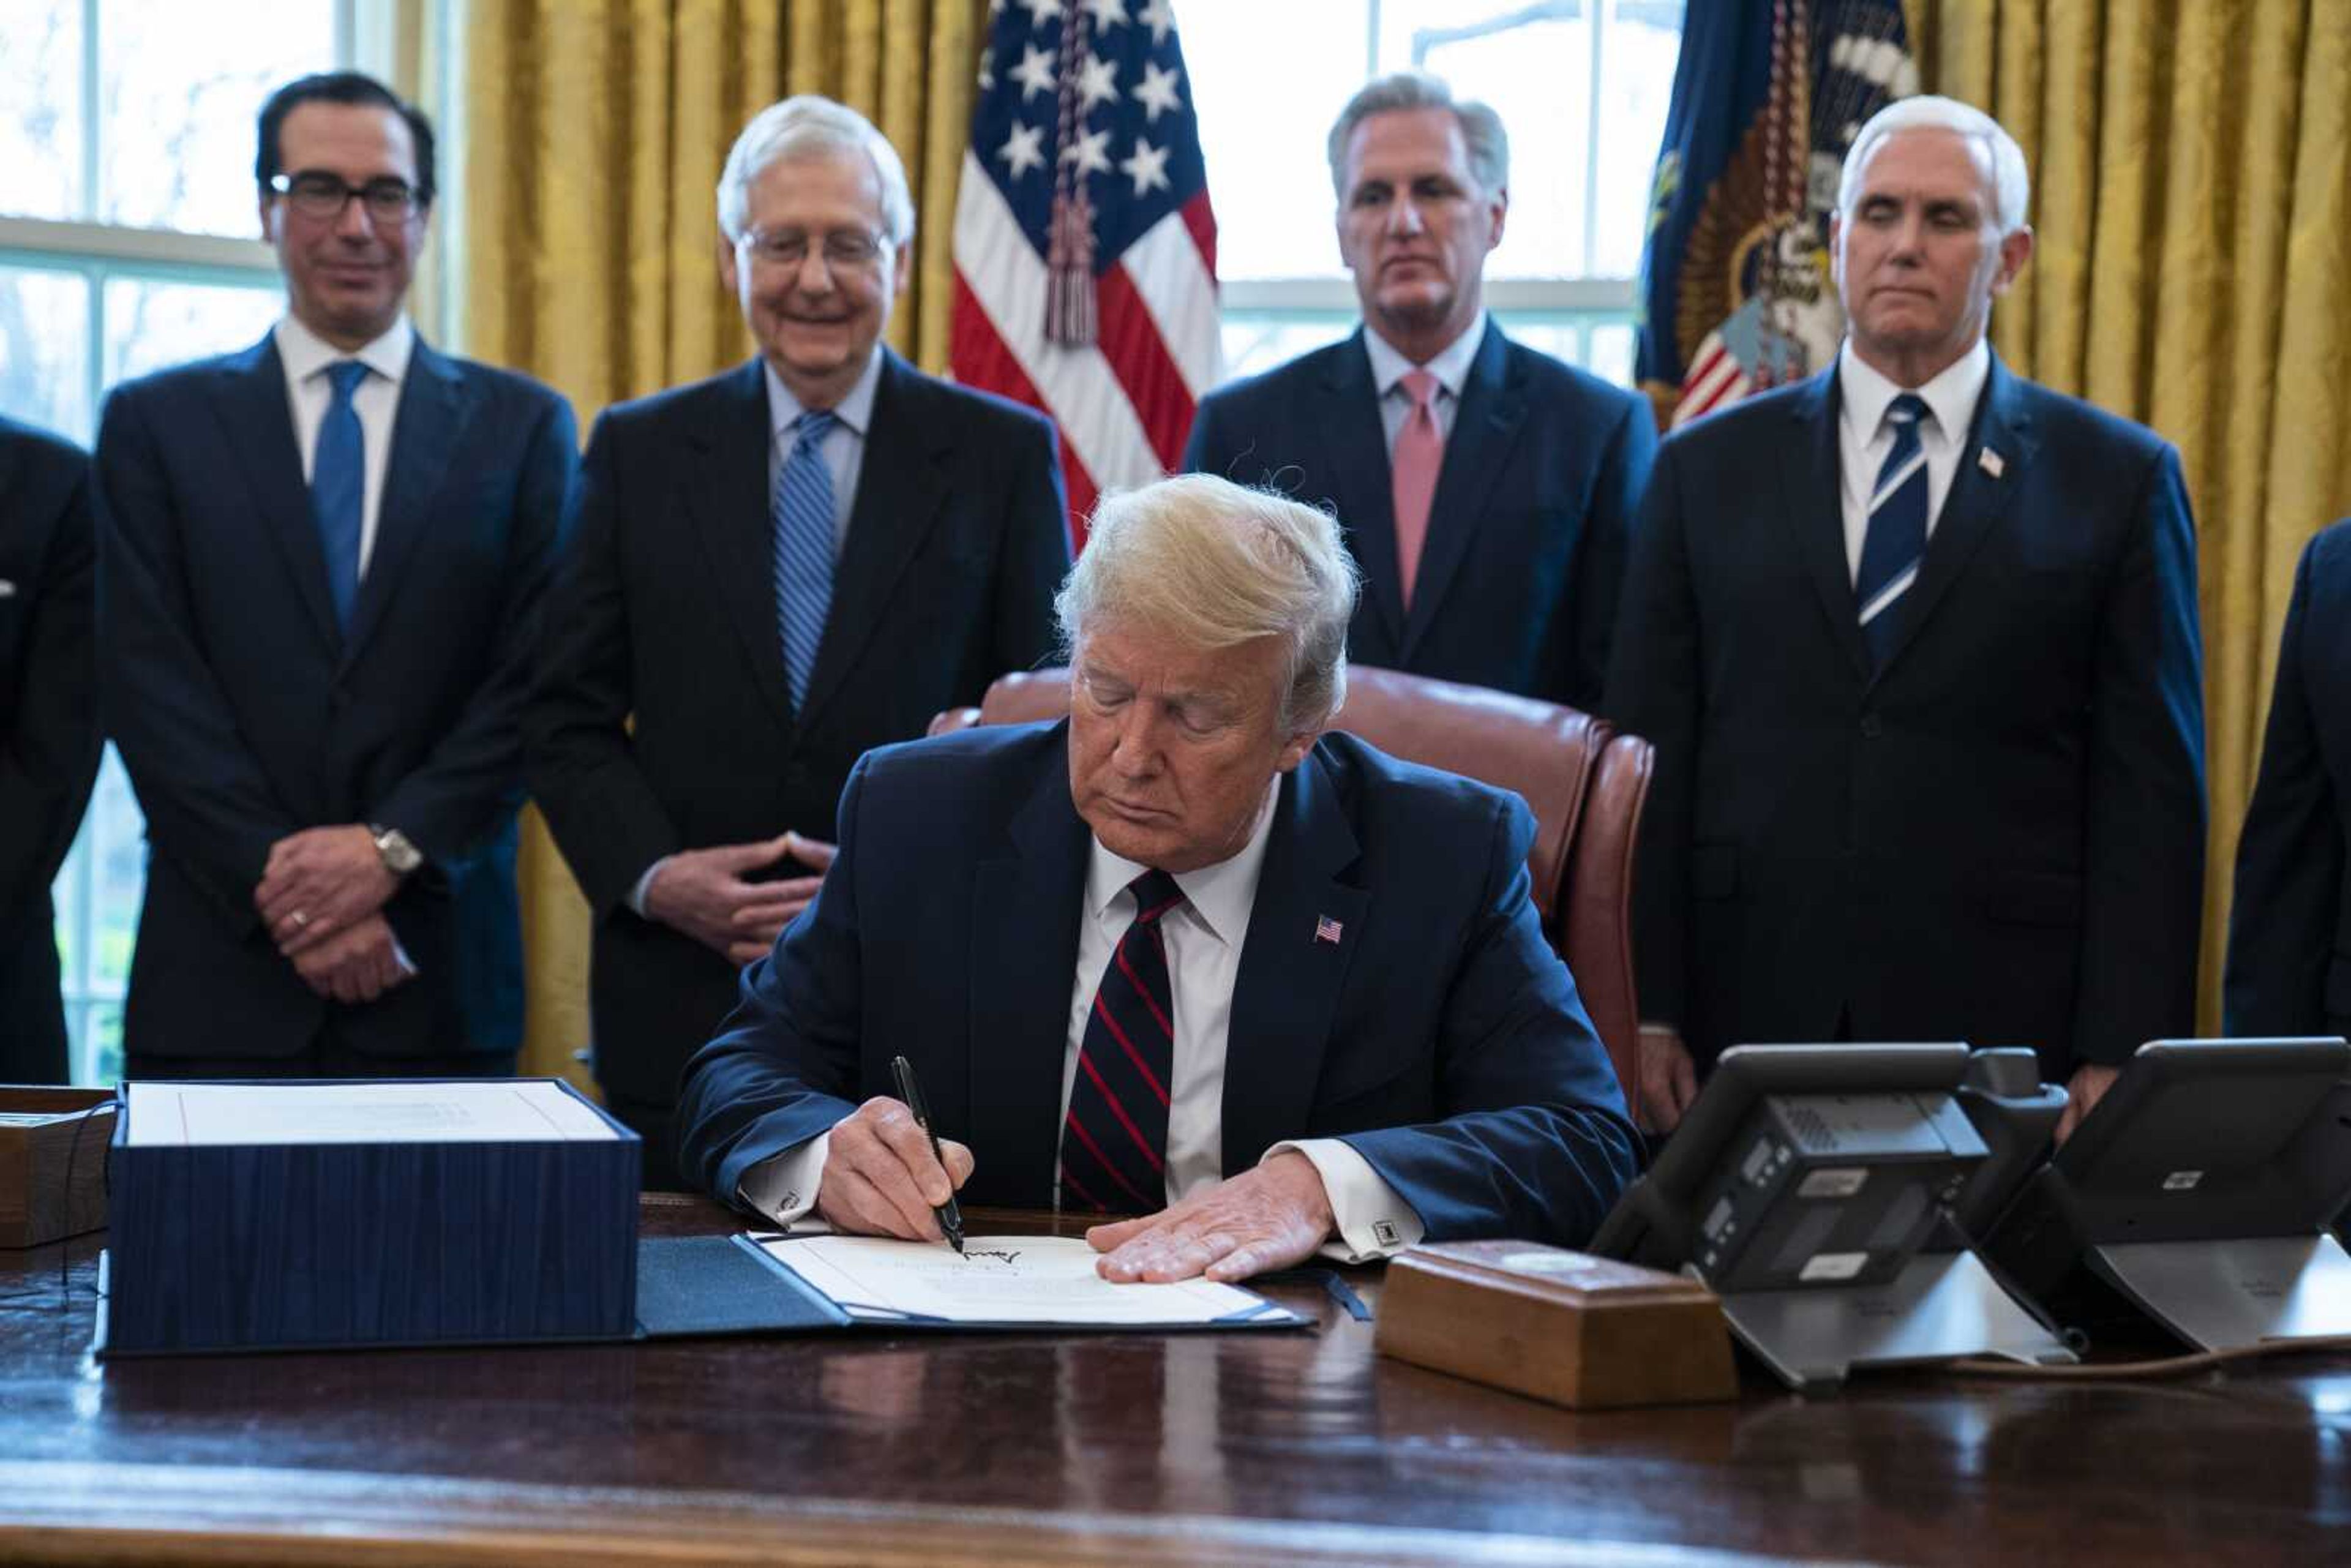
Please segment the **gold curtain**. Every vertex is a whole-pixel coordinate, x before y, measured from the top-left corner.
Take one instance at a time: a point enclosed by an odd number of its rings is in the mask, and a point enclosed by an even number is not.
[[[2215,1032],[2234,847],[2253,780],[2294,561],[2310,534],[2351,509],[2351,2],[2322,0],[1915,0],[1911,7],[1927,88],[1984,108],[2018,137],[2032,169],[2036,257],[1993,318],[1994,345],[2018,372],[2150,425],[2180,448],[2198,524],[2211,809],[2201,988],[2203,1030]]]
[[[789,94],[819,91],[870,117],[901,152],[918,212],[915,274],[890,324],[889,341],[927,370],[944,367],[949,327],[953,207],[985,29],[986,0],[472,0],[464,16],[456,135],[465,163],[444,182],[463,193],[446,238],[461,263],[452,330],[465,353],[538,376],[569,399],[584,430],[605,405],[705,376],[746,359],[751,346],[736,305],[718,282],[715,186],[733,138],[755,111]],[[588,909],[536,812],[526,814],[520,875],[528,968],[526,1072],[574,1072],[569,1053],[587,1041]]]

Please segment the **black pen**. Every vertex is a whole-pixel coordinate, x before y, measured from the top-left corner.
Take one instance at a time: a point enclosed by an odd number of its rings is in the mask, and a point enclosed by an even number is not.
[[[892,1068],[901,1099],[907,1104],[918,1124],[929,1137],[933,1153],[944,1173],[946,1168],[937,1136],[912,1065],[905,1056],[893,1057]],[[945,1204],[935,1207],[935,1216],[946,1240],[960,1256],[965,1250],[962,1217],[953,1191],[950,1176],[950,1190]]]

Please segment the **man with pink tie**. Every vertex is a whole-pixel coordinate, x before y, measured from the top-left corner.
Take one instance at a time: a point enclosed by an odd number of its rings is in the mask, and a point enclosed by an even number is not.
[[[1186,469],[1275,487],[1310,504],[1333,507],[1366,580],[1347,649],[1351,659],[1593,708],[1597,706],[1635,512],[1656,447],[1653,418],[1643,399],[1509,340],[1483,309],[1482,268],[1502,237],[1508,207],[1508,137],[1490,107],[1456,100],[1441,79],[1403,72],[1368,83],[1343,110],[1328,139],[1341,251],[1355,279],[1364,326],[1349,339],[1213,394],[1200,405],[1185,457]]]

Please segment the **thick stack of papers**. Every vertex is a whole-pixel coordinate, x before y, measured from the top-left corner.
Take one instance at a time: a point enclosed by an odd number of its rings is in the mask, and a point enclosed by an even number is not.
[[[552,1080],[486,1081],[476,1082],[397,1082],[316,1083],[135,1082],[126,1086],[129,1108],[127,1145],[133,1147],[187,1147],[347,1144],[500,1144],[617,1140],[622,1134],[595,1109]]]

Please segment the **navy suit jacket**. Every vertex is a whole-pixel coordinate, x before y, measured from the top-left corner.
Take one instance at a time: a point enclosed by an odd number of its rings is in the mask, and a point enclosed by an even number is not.
[[[2047,1075],[2063,1080],[2079,1061],[2117,1064],[2143,1041],[2192,1027],[2205,822],[2195,544],[2177,453],[2149,431],[2016,378],[1995,360],[1917,582],[1897,603],[1894,650],[1877,669],[1862,637],[1844,541],[1834,370],[1694,423],[1665,443],[1644,510],[1610,683],[1610,716],[1658,747],[1635,900],[1642,1013],[1677,1024],[1702,1063],[1733,1042],[1938,1039],[2036,1048]]]
[[[89,798],[99,755],[95,640],[95,556],[87,455],[66,442],[0,418],[0,1082],[63,1082],[68,1068],[50,885],[72,842]]]
[[[2225,1031],[2233,1036],[2300,1036],[2351,1032],[2351,860],[2346,860],[2346,827],[2351,821],[2351,519],[2318,533],[2301,554],[2286,620],[2258,775],[2238,848],[2223,997]]]
[[[682,1066],[733,1005],[737,968],[688,936],[632,913],[626,899],[651,863],[677,851],[773,838],[788,829],[828,840],[851,766],[871,747],[920,736],[940,710],[977,703],[993,678],[1042,661],[1055,642],[1052,600],[1070,562],[1066,504],[1052,426],[1032,411],[926,376],[885,350],[851,518],[803,712],[794,710],[778,628],[768,489],[771,425],[761,361],[606,412],[591,437],[528,722],[533,791],[596,914],[590,990],[599,1080],[641,1103],[671,1103]]]
[[[1224,1171],[1240,1173],[1281,1139],[1343,1135],[1419,1214],[1431,1239],[1499,1234],[1575,1244],[1586,1239],[1635,1170],[1633,1136],[1613,1071],[1566,972],[1540,933],[1524,863],[1533,821],[1517,797],[1389,758],[1353,737],[1330,734],[1282,780],[1233,997],[1221,1120]],[[841,801],[839,858],[814,905],[742,979],[740,1006],[689,1067],[682,1107],[685,1166],[696,1180],[730,1200],[748,1167],[821,1133],[869,1095],[892,1092],[889,1060],[904,1052],[917,1067],[939,1134],[970,1145],[977,1161],[967,1201],[1031,1207],[1050,1204],[1061,1132],[1061,1098],[1090,831],[1072,806],[1063,723],[987,728],[876,751],[859,764]],[[1315,938],[1324,916],[1340,923],[1338,943]]]
[[[128,382],[108,399],[97,452],[103,673],[109,722],[146,813],[151,860],[125,1019],[127,1051],[178,1056],[289,1056],[308,1047],[329,1019],[351,1050],[389,1059],[516,1050],[523,1006],[514,841],[529,653],[577,456],[575,424],[562,399],[523,376],[444,356],[418,341],[402,382],[373,548],[347,632],[339,630],[277,349],[267,337],[253,349]],[[427,857],[383,911],[420,975],[368,1005],[319,998],[276,950],[251,898],[273,841],[306,827],[356,822],[399,828]]]
[[[1646,401],[1510,340],[1491,321],[1466,379],[1446,448],[1409,614],[1405,610],[1396,549],[1389,452],[1363,332],[1212,394],[1199,405],[1185,455],[1184,468],[1276,489],[1334,511],[1366,581],[1348,638],[1351,659],[1597,710],[1627,553],[1629,529],[1657,445]]]

